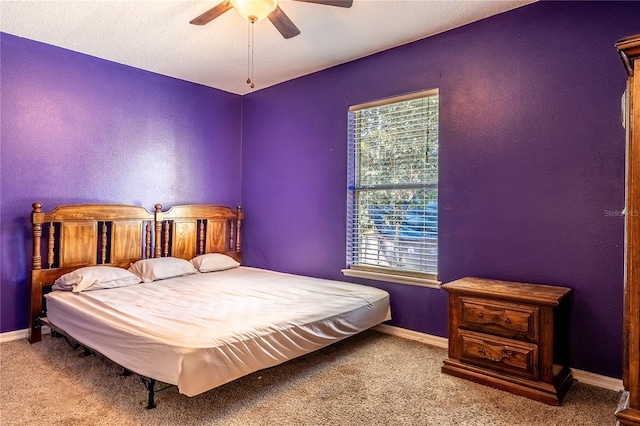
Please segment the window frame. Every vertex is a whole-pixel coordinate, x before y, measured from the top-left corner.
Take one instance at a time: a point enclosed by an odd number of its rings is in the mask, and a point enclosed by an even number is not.
[[[347,229],[347,245],[346,249],[347,259],[347,267],[341,271],[345,276],[369,279],[381,281],[436,288],[440,288],[441,283],[438,279],[437,266],[435,272],[406,271],[379,266],[350,264],[349,259],[351,258],[350,249],[351,242],[349,240],[353,235],[353,231]],[[382,99],[351,106],[349,108],[349,113],[353,113],[360,110],[418,99],[431,96],[439,96],[439,89],[436,88]],[[349,174],[355,173],[357,159],[350,140],[348,150]],[[356,193],[360,190],[347,187],[347,194],[348,203],[352,200],[357,199]],[[347,224],[353,219],[354,206],[348,205],[347,212]],[[349,182],[353,180],[354,176],[348,176]],[[436,243],[439,247],[439,239],[436,237]],[[436,191],[438,185],[436,182]]]

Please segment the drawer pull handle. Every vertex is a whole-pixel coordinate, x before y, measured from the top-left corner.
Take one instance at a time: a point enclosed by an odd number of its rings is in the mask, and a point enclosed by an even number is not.
[[[476,315],[480,318],[483,318],[484,316],[482,312],[481,312]]]
[[[494,362],[499,362],[505,359],[511,359],[511,351],[510,351],[503,353],[502,357],[500,358],[495,358],[487,354],[483,348],[478,348],[478,352],[482,354],[483,354],[484,358]]]
[[[511,324],[511,320],[509,318],[505,318],[505,323],[510,324]]]

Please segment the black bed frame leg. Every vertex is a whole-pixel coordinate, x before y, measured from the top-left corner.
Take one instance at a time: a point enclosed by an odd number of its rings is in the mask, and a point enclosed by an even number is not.
[[[148,391],[148,404],[146,408],[147,410],[156,408],[156,405],[154,401],[155,393],[155,386],[156,380],[152,378],[149,379],[145,381],[145,385]]]

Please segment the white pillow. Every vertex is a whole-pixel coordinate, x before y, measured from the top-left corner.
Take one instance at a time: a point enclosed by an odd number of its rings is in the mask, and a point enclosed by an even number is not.
[[[174,277],[187,275],[196,273],[197,271],[189,261],[183,259],[172,257],[163,257],[161,258],[156,258],[140,260],[134,263],[129,269],[129,271],[140,277],[145,283]]]
[[[77,293],[83,291],[120,287],[137,284],[141,282],[141,278],[123,268],[108,266],[95,266],[91,267],[84,267],[77,269],[58,278],[51,289],[56,290],[71,291]]]
[[[200,272],[205,272],[220,271],[238,267],[241,264],[229,256],[219,253],[211,253],[198,256],[192,259],[191,262]]]

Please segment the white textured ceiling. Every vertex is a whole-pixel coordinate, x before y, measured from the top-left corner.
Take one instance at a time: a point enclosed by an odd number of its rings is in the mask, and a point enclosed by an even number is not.
[[[256,86],[253,90],[246,84],[248,59],[248,24],[235,10],[231,10],[204,26],[190,25],[190,20],[218,4],[221,0],[201,1],[152,0],[124,1],[118,0],[22,1],[0,0],[0,31],[127,65],[239,94],[244,94],[304,75],[413,41],[527,4],[534,0],[473,0],[469,1],[389,0],[354,0],[352,8],[343,8],[286,0],[277,3],[302,32],[296,37],[285,40],[267,19],[256,23],[254,29],[254,78]]]

